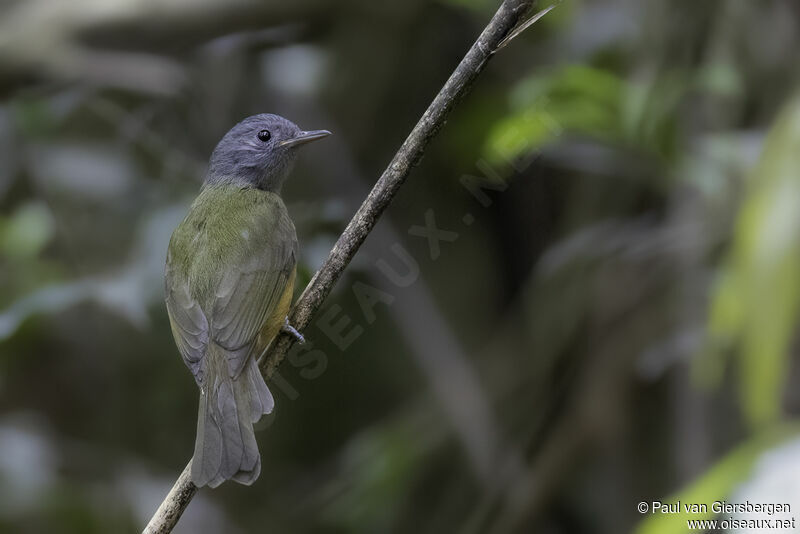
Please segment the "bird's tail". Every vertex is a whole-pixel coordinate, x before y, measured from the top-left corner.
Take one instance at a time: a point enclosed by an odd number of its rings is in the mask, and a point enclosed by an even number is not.
[[[260,475],[261,463],[253,427],[263,414],[271,413],[274,403],[273,398],[260,373],[256,361],[252,358],[236,378],[230,377],[226,366],[209,370],[199,401],[197,433],[191,472],[192,482],[199,487],[207,485],[213,488],[230,479],[245,485],[251,485]],[[208,362],[225,362],[225,357],[207,358]],[[225,350],[211,344],[209,350]]]

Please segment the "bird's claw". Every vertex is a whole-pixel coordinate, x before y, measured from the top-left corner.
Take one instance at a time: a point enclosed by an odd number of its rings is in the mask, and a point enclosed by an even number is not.
[[[298,343],[303,344],[305,343],[305,339],[303,335],[289,323],[288,317],[286,317],[285,321],[282,327],[281,326],[281,331],[287,334],[295,339]]]

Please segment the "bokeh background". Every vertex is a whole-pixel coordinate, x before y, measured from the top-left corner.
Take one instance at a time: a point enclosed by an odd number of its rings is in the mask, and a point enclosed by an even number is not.
[[[264,472],[252,488],[232,484],[199,493],[174,532],[184,533],[660,533],[686,532],[683,518],[637,513],[640,500],[791,502],[800,515],[800,376],[797,364],[800,291],[800,3],[793,0],[566,0],[497,56],[452,116],[321,310],[346,335],[338,339],[317,323],[305,332],[310,344],[284,363],[274,383],[277,411],[258,426]],[[0,533],[138,533],[190,457],[195,433],[197,390],[173,345],[163,302],[162,275],[167,239],[199,188],[211,149],[228,128],[246,115],[268,111],[287,116],[307,129],[328,128],[336,135],[305,150],[284,193],[301,241],[299,289],[304,286],[398,146],[499,4],[497,0],[326,1],[184,0],[7,0],[0,3]],[[432,243],[426,237],[426,221],[440,229]]]

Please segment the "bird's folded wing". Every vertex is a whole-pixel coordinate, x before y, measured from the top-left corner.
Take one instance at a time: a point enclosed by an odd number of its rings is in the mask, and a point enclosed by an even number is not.
[[[209,338],[209,331],[207,319],[200,306],[192,297],[185,279],[179,275],[171,261],[171,255],[168,255],[166,269],[166,303],[173,335],[184,362],[191,371],[198,383],[202,382],[201,360],[205,354]]]
[[[166,270],[166,302],[175,339],[185,362],[201,386],[207,362],[203,361],[210,341],[223,348],[230,377],[237,377],[241,372],[268,317],[273,313],[284,292],[296,262],[297,244],[294,227],[284,210],[265,205],[264,209],[258,209],[245,213],[232,227],[245,229],[229,233],[227,238],[210,239],[207,233],[201,240],[196,238],[196,229],[187,223],[188,233],[182,231],[183,225],[176,230],[176,249],[185,251],[180,255],[184,263],[172,262],[172,253],[168,254]],[[185,263],[187,257],[193,262],[216,263],[215,269],[193,269]],[[209,289],[211,293],[208,298],[196,294],[191,284]]]
[[[267,319],[275,310],[286,288],[288,280],[295,266],[296,241],[287,239],[274,242],[259,253],[251,256],[238,265],[232,266],[226,271],[217,287],[215,300],[210,314],[211,334],[212,339],[227,351],[228,369],[231,378],[239,375],[254,347],[254,341],[263,327]]]

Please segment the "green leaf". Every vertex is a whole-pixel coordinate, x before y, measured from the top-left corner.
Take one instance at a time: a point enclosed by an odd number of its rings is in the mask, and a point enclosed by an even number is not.
[[[557,138],[566,131],[604,138],[619,139],[621,131],[619,116],[623,84],[614,74],[600,69],[579,65],[572,65],[542,77],[531,77],[520,82],[511,94],[512,112],[493,126],[487,138],[484,151],[488,159],[494,162],[512,159],[537,149]]]
[[[666,514],[652,511],[652,503],[646,500],[649,509],[646,518],[641,521],[635,530],[636,534],[676,534],[692,532],[688,527],[687,520],[698,520],[714,518],[711,505],[714,501],[727,499],[740,483],[746,480],[751,473],[756,462],[763,453],[800,434],[800,424],[794,423],[775,427],[768,431],[763,432],[738,447],[724,457],[703,475],[687,487],[675,494],[663,499],[664,504],[681,502],[679,512]],[[687,513],[684,504],[706,504],[708,508],[707,513]]]
[[[18,258],[31,258],[38,255],[51,239],[54,233],[54,223],[50,210],[41,202],[32,202],[21,207],[7,220],[0,221],[0,252],[7,257]]]
[[[709,322],[710,350],[698,361],[697,366],[708,365],[709,358],[717,358],[726,347],[733,348],[738,355],[741,403],[747,420],[753,427],[777,421],[788,367],[789,345],[797,322],[800,309],[800,98],[796,98],[781,114],[769,135],[758,163],[750,175],[745,198],[736,222],[733,245],[712,299]]]
[[[700,68],[695,77],[695,83],[698,89],[704,90],[711,94],[724,97],[737,97],[743,95],[745,91],[744,82],[741,74],[734,63],[725,61],[717,61]]]

